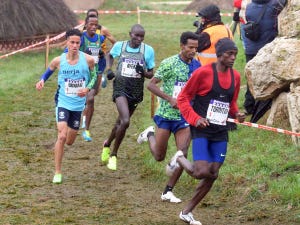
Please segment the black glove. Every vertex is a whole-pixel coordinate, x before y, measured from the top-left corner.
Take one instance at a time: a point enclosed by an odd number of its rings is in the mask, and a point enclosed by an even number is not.
[[[137,62],[135,69],[136,72],[141,75],[144,76],[145,72],[143,66],[142,66],[138,63]]]
[[[240,21],[239,11],[237,11],[233,13],[233,21],[238,22]]]
[[[114,72],[110,69],[108,69],[106,73],[107,77],[108,80],[112,80],[115,76]]]
[[[92,53],[90,49],[86,49],[85,52],[86,54],[91,55],[92,55]]]
[[[103,59],[105,55],[104,51],[101,49],[100,48],[98,55],[99,59]]]

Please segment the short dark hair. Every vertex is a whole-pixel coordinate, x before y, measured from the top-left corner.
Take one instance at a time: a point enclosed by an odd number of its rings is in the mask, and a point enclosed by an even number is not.
[[[95,12],[98,18],[98,13],[97,9],[91,8],[93,9],[89,9],[87,12],[87,16],[88,16],[90,12]]]
[[[81,34],[80,30],[72,28],[73,29],[71,29],[67,31],[66,32],[66,39],[68,39],[68,37],[73,36],[77,36],[81,37],[82,36],[82,32]]]
[[[184,31],[181,35],[180,39],[180,43],[186,45],[188,41],[188,39],[197,40],[198,42],[198,35],[193,32],[189,31],[185,32]]]
[[[130,32],[131,31],[132,32],[136,30],[141,30],[145,31],[143,26],[140,24],[134,24],[131,28]]]
[[[91,16],[87,16],[85,19],[85,24],[87,24],[89,19],[90,18],[94,18],[98,19],[98,17],[94,15],[89,15]]]

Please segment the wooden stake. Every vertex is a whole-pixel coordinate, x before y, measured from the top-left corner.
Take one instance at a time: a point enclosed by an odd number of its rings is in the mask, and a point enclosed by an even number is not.
[[[137,12],[138,20],[138,24],[141,24],[140,13],[140,9],[137,5]]]
[[[155,96],[152,92],[151,95],[151,111],[150,109],[151,113],[150,114],[152,115],[150,115],[152,119],[154,116],[154,112],[156,107],[155,106]]]
[[[45,60],[45,69],[49,68],[48,67],[49,53],[49,42],[50,44],[49,34],[47,34],[46,39],[46,45]]]

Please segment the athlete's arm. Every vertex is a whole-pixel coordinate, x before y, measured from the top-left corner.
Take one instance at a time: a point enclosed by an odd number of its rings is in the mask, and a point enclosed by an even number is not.
[[[101,34],[105,36],[111,43],[113,45],[115,44],[116,40],[110,32],[106,27],[102,26],[101,30]]]
[[[40,78],[40,82],[39,80],[36,84],[36,88],[37,90],[41,90],[44,86],[44,84],[46,81],[53,73],[58,67],[59,69],[60,60],[60,56],[59,56],[55,58],[50,62],[49,66],[42,76]]]
[[[154,74],[153,73],[153,69],[147,69],[144,73],[144,77],[149,78],[147,79],[151,79],[152,78]]]
[[[161,90],[157,85],[161,80],[155,77],[153,77],[150,81],[148,85],[147,84],[147,89],[153,93],[155,95],[169,102],[172,107],[177,109],[177,104],[176,99],[171,96],[168,95]]]
[[[80,89],[77,94],[78,96],[82,97],[86,96],[86,95],[89,91],[94,85],[97,79],[97,76],[95,68],[95,63],[93,57],[92,57],[89,55],[85,54],[86,59],[89,67],[90,73],[90,79],[88,84],[86,88]]]
[[[240,89],[240,74],[236,71],[234,69],[234,92],[232,100],[230,104],[230,108],[229,115],[234,116],[232,117],[236,118],[236,114],[240,111],[239,110],[237,102]]]
[[[145,48],[145,58],[146,68],[147,68],[144,74],[144,78],[145,77],[149,79],[151,79],[152,78],[154,74],[153,69],[155,66],[155,54],[154,50],[151,46],[147,46],[149,47]]]
[[[194,111],[193,107],[191,106],[191,102],[195,96],[201,92],[203,88],[202,86],[203,84],[203,79],[195,72],[189,79],[184,87],[179,94],[177,98],[177,104],[180,111],[182,115],[189,124],[196,127],[201,125],[198,123],[202,122],[200,120],[202,117]]]

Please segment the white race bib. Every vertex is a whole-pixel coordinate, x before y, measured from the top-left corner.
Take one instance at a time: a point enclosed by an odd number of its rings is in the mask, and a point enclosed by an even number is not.
[[[141,78],[141,75],[137,73],[135,69],[138,62],[141,66],[143,66],[142,62],[140,60],[136,59],[132,59],[124,58],[122,62],[122,66],[121,75],[122,76],[134,78]]]
[[[94,48],[90,47],[89,50],[90,50],[92,54],[90,55],[93,57],[95,64],[97,64],[99,60],[99,50],[101,49],[97,48]]]
[[[83,78],[84,79],[79,79],[75,80],[71,79],[65,79],[65,94],[68,96],[72,96],[77,95],[78,91],[81,89],[85,88],[85,79]]]
[[[207,117],[206,117],[209,121],[211,123],[224,126],[226,125],[226,121],[228,117],[229,109],[229,103],[227,102],[223,102],[216,100],[212,99],[209,104],[209,106],[207,112]]]
[[[186,82],[182,82],[176,81],[174,87],[172,97],[177,99],[177,98],[179,94],[183,88],[185,86]]]

